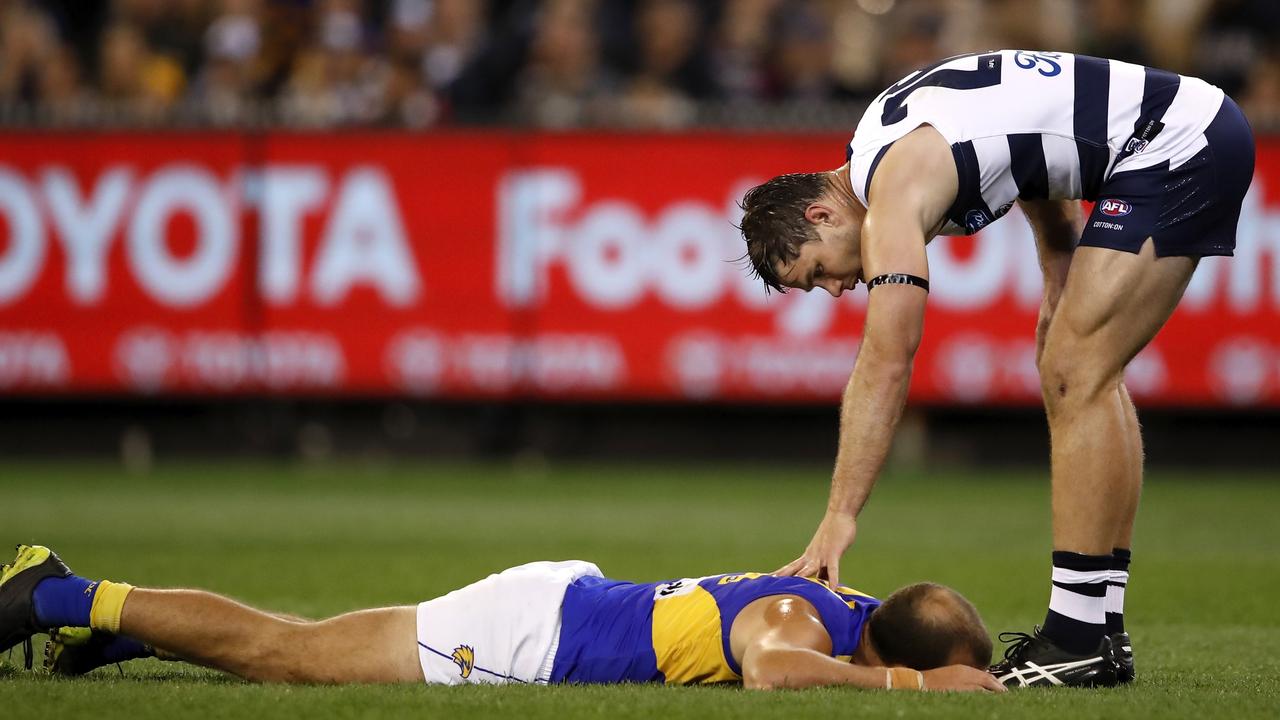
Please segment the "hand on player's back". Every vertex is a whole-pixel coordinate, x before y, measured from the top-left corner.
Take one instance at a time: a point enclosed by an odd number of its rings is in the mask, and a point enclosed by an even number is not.
[[[928,691],[964,691],[969,692],[976,691],[1005,692],[1006,688],[989,672],[966,665],[957,664],[924,671],[924,689]]]
[[[854,516],[847,513],[828,511],[803,555],[785,566],[775,571],[774,575],[806,577],[817,576],[826,579],[833,588],[839,586],[839,566],[842,555],[852,544],[856,535],[856,520]]]

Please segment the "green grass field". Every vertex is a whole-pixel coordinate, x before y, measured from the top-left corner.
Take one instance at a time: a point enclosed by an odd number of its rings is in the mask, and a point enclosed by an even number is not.
[[[824,504],[827,471],[820,467],[786,470],[739,467],[656,467],[576,466],[530,474],[502,466],[367,465],[353,463],[319,467],[262,464],[164,465],[146,478],[129,477],[106,465],[0,464],[0,543],[47,543],[82,574],[154,586],[201,586],[274,610],[317,617],[368,606],[414,603],[459,587],[500,568],[536,559],[589,558],[614,577],[649,580],[780,566],[803,548]],[[0,665],[0,718],[103,717],[489,717],[536,718],[611,717],[676,718],[840,716],[1145,718],[1194,717],[1271,718],[1280,713],[1280,628],[1276,607],[1280,592],[1280,476],[1156,475],[1147,483],[1129,593],[1128,624],[1135,641],[1140,678],[1134,687],[1111,690],[1025,690],[1000,696],[922,695],[836,689],[761,694],[728,687],[261,687],[188,665],[143,661],[69,681],[24,674],[17,651]],[[885,476],[863,515],[858,542],[842,565],[844,583],[881,596],[907,582],[928,578],[956,586],[978,605],[992,631],[1025,630],[1042,619],[1048,589],[1048,478],[1036,473]]]

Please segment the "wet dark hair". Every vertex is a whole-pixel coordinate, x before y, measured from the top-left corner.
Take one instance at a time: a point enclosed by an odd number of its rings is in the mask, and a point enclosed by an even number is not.
[[[955,662],[957,650],[968,655],[974,667],[985,669],[991,662],[992,642],[983,621],[972,604],[957,592],[945,586],[932,583],[918,583],[896,590],[872,614],[867,627],[872,644],[884,663],[889,666],[903,666],[919,670],[935,669]]]
[[[744,213],[739,228],[747,245],[746,259],[753,274],[761,279],[767,287],[785,294],[776,266],[798,258],[800,245],[819,238],[814,226],[805,218],[805,210],[826,192],[829,182],[828,173],[794,173],[778,176],[749,190],[739,204]]]

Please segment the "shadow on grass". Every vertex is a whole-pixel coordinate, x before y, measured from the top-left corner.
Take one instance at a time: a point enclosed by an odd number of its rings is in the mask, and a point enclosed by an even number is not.
[[[82,676],[64,676],[51,674],[43,670],[37,661],[33,670],[28,671],[23,667],[21,655],[8,652],[0,656],[0,681],[15,680],[50,682],[72,682],[80,684],[128,684],[170,683],[177,682],[210,686],[255,685],[232,675],[200,667],[178,663],[160,663],[156,661],[140,661],[104,666]]]

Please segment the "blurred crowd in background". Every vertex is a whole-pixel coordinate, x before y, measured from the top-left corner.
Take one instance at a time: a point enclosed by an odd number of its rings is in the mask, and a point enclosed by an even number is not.
[[[275,122],[305,127],[426,127],[498,123],[551,128],[593,127],[669,128],[783,115],[801,124],[824,107],[856,108],[912,69],[949,55],[1002,47],[1066,50],[1159,66],[1205,78],[1236,96],[1257,128],[1280,129],[1280,1],[1260,0],[0,0],[0,102],[8,122],[32,124],[131,124],[189,122],[222,126]]]

